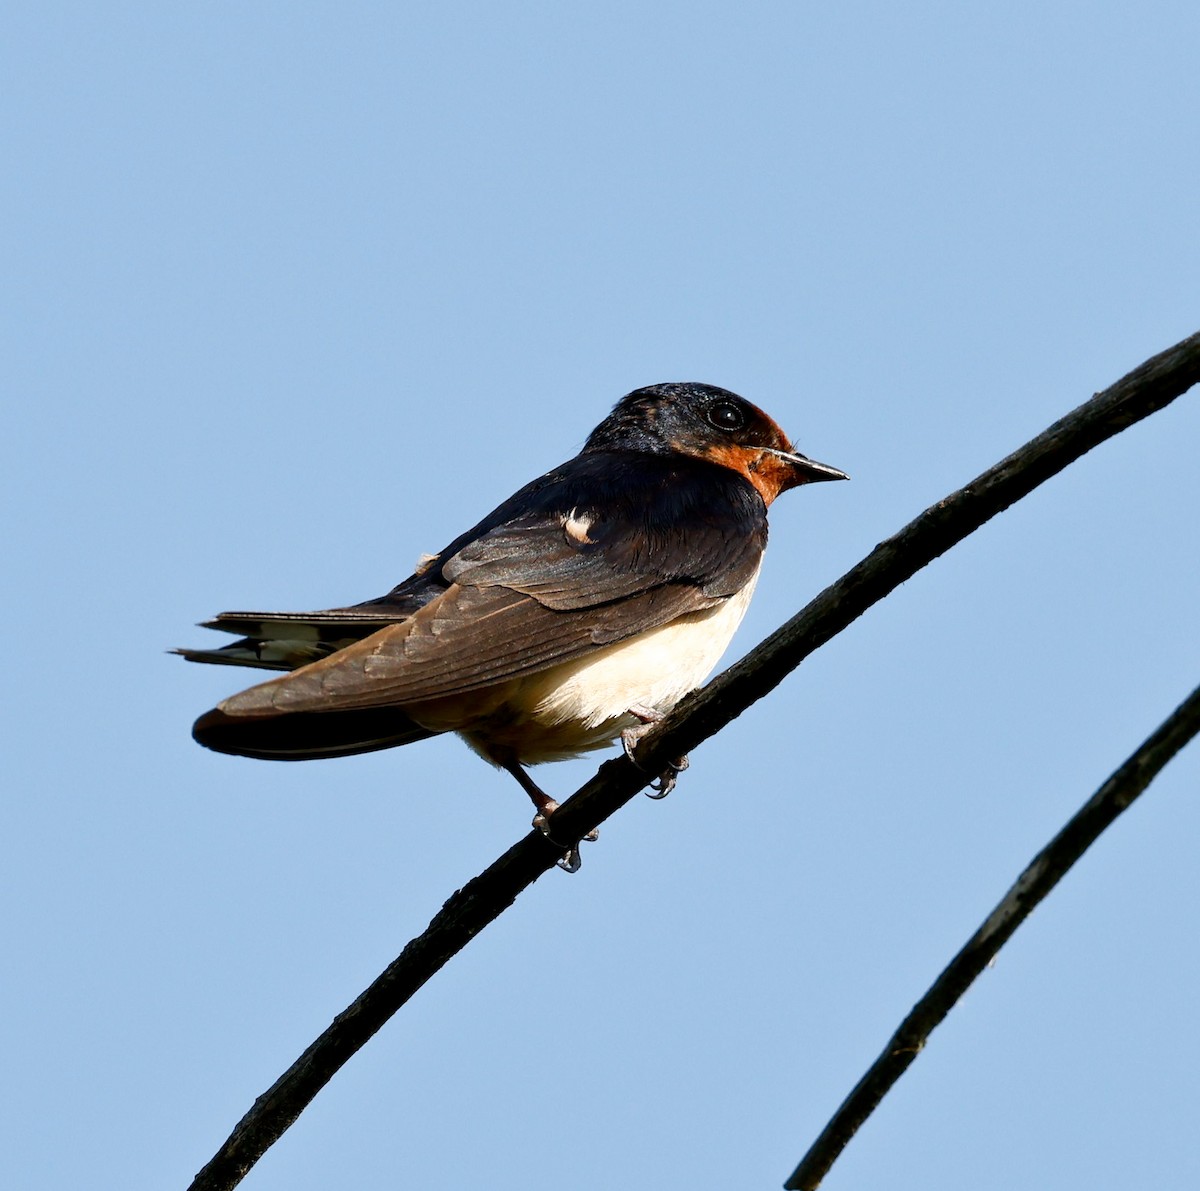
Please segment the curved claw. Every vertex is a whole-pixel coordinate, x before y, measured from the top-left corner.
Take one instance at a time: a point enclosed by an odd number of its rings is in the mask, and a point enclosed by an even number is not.
[[[667,797],[672,791],[677,783],[676,777],[670,773],[664,773],[643,791],[646,797],[652,800],[661,800]]]
[[[645,792],[646,796],[653,800],[660,800],[666,797],[676,787],[678,775],[688,768],[691,763],[686,755],[673,761],[668,767],[655,781],[651,782]]]
[[[646,772],[634,757],[634,751],[638,742],[650,727],[662,720],[662,715],[650,709],[635,705],[629,712],[642,721],[640,725],[624,729],[621,734],[622,745],[626,756],[636,768]],[[666,770],[653,780],[645,791],[646,796],[654,800],[665,798],[674,788],[679,774],[689,767],[689,758],[685,755],[668,764]]]
[[[578,842],[566,849],[563,855],[555,864],[564,871],[571,874],[578,872],[581,866],[581,859]],[[548,840],[557,847],[564,847],[550,835],[550,823],[546,814],[539,812],[532,821],[532,826],[540,832]],[[596,842],[599,837],[599,829],[593,829],[580,838],[580,842]]]

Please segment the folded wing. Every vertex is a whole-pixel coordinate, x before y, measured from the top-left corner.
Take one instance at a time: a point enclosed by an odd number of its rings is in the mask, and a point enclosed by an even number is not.
[[[403,707],[476,691],[580,658],[606,645],[713,607],[737,593],[757,571],[766,539],[765,510],[753,488],[725,469],[697,461],[665,461],[656,471],[641,458],[624,484],[610,459],[601,493],[565,468],[549,475],[512,516],[503,517],[511,501],[467,539],[460,539],[382,601],[328,613],[293,617],[223,614],[211,626],[248,634],[226,650],[256,653],[257,663],[293,671],[228,699],[196,724],[195,737],[209,747],[256,756],[328,756],[391,746],[429,734],[404,716]],[[298,641],[287,650],[263,642]]]

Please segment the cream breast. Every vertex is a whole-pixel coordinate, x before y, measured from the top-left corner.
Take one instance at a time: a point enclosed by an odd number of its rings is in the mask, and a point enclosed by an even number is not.
[[[622,730],[640,722],[629,710],[634,707],[664,714],[708,677],[722,656],[748,607],[758,576],[757,571],[743,589],[720,604],[520,680],[504,684],[503,702],[479,722],[458,726],[468,744],[486,756],[489,745],[512,751],[523,765],[567,758],[612,742]]]

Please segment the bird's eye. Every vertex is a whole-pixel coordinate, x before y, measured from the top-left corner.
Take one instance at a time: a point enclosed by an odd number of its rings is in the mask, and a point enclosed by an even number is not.
[[[717,402],[707,408],[706,415],[707,419],[712,426],[723,431],[736,431],[744,428],[746,424],[746,418],[742,409],[730,402]]]

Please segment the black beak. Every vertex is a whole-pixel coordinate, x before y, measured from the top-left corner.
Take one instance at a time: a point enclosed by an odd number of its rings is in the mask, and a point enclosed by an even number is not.
[[[851,478],[844,472],[831,466],[810,459],[800,454],[775,450],[771,451],[781,459],[790,464],[796,474],[796,484],[836,480],[847,480]]]

